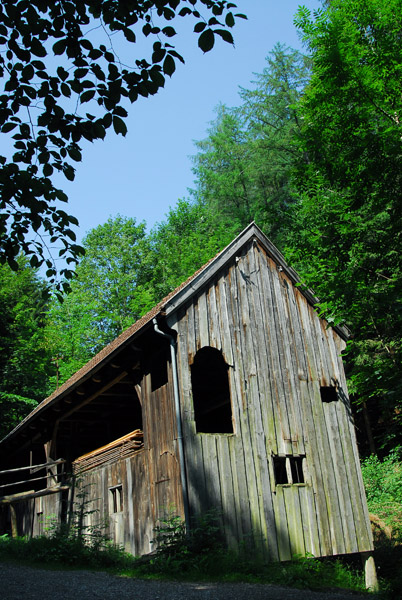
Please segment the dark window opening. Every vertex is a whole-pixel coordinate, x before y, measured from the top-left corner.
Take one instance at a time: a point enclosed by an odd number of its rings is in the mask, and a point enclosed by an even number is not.
[[[228,367],[220,351],[211,347],[204,347],[198,351],[191,366],[191,378],[196,428],[197,433],[233,433],[232,411],[228,375]]]
[[[290,455],[286,456],[273,456],[273,463],[275,482],[276,485],[298,484],[304,484],[305,480],[303,468],[303,462],[306,456],[297,456]]]
[[[322,402],[328,403],[339,400],[338,399],[337,392],[335,387],[333,386],[321,386],[320,389],[321,398]]]
[[[273,456],[273,461],[275,481],[276,484],[288,484],[288,479],[286,465],[286,457]]]
[[[292,478],[292,484],[299,483],[304,483],[303,462],[303,457],[301,456],[297,457],[293,456],[289,458],[290,463]]]
[[[122,485],[118,485],[111,488],[110,487],[111,501],[111,512],[113,513],[122,512],[123,510],[123,494]]]

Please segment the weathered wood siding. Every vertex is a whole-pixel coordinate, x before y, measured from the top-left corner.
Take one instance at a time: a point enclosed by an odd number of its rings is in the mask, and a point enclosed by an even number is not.
[[[177,430],[174,404],[173,387],[170,383],[152,392],[150,377],[146,377],[143,381],[142,390],[142,399],[144,430],[144,445],[149,468],[150,492],[153,522],[157,525],[159,520],[171,512],[183,516],[183,503],[181,487],[179,458],[177,443]],[[169,382],[173,382],[170,363],[168,369]]]
[[[156,548],[152,542],[155,536],[154,530],[160,519],[168,515],[170,510],[175,514],[183,515],[183,506],[177,445],[177,430],[175,421],[174,402],[171,381],[171,369],[169,364],[168,369],[168,383],[151,392],[150,374],[145,375],[140,386],[144,429],[144,448],[127,458],[114,460],[78,474],[68,498],[64,497],[64,507],[61,501],[61,494],[55,494],[16,504],[19,516],[18,528],[20,535],[36,536],[44,533],[46,528],[61,522],[63,513],[77,516],[81,510],[84,517],[83,525],[98,528],[116,543],[135,555],[147,554]],[[116,512],[113,503],[113,490],[121,486],[122,506],[118,495],[119,506]]]
[[[168,316],[168,324],[178,332],[178,355],[184,439],[191,514],[198,514],[213,506],[221,512],[228,543],[235,547],[242,541],[253,546],[266,558],[285,561],[295,555],[308,553],[318,556],[372,550],[372,543],[352,419],[340,353],[344,344],[341,338],[321,320],[306,299],[258,243],[250,242],[232,264],[225,266],[210,284],[184,307]],[[234,434],[196,434],[191,384],[191,365],[197,350],[206,346],[220,349],[228,366],[234,429]],[[276,485],[272,455],[304,456],[305,483]],[[319,386],[328,386],[337,382],[338,401],[322,402]]]

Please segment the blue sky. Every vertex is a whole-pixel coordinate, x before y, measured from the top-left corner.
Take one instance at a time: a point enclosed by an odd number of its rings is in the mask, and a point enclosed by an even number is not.
[[[265,65],[265,58],[276,43],[281,42],[291,47],[301,49],[301,44],[292,19],[300,3],[313,10],[322,6],[319,0],[300,2],[293,0],[237,0],[238,12],[247,13],[248,20],[238,20],[232,31],[235,41],[235,48],[220,40],[212,51],[204,55],[197,47],[197,35],[192,33],[193,22],[182,19],[183,29],[172,41],[187,63],[181,65],[158,94],[147,99],[142,98],[129,107],[128,132],[125,138],[116,135],[110,130],[104,141],[86,145],[83,152],[83,161],[77,164],[75,181],[71,183],[64,179],[57,182],[69,196],[68,212],[79,218],[80,226],[77,231],[79,242],[87,231],[117,214],[136,218],[138,222],[145,220],[149,228],[162,219],[179,198],[187,197],[193,182],[192,166],[190,156],[197,152],[193,142],[206,137],[208,125],[214,118],[214,109],[220,102],[232,107],[239,104],[238,87],[249,87],[255,73],[261,72]]]

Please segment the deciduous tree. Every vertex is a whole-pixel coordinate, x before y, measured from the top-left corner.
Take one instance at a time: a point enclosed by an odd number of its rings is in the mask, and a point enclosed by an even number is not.
[[[44,299],[45,284],[23,257],[18,257],[19,269],[16,273],[10,269],[8,265],[0,265],[0,435],[0,439],[35,407],[46,394],[47,378],[52,370],[51,356],[45,335],[46,303]]]
[[[402,285],[402,242],[401,225],[402,203],[401,182],[402,164],[401,141],[402,98],[402,16],[399,0],[331,0],[327,9],[312,15],[304,8],[300,10],[297,21],[312,54],[313,75],[301,101],[303,124],[301,151],[308,153],[309,163],[301,164],[298,173],[298,186],[303,198],[298,206],[294,242],[295,254],[292,260],[299,260],[308,282],[325,301],[320,306],[330,321],[346,320],[354,335],[348,351],[351,387],[379,424],[377,441],[382,445],[401,443],[402,388],[400,375],[402,354]]]
[[[165,83],[165,77],[173,75],[177,61],[185,62],[183,58],[171,43],[176,31],[172,24],[179,18],[194,18],[199,48],[205,52],[211,50],[217,36],[229,43],[234,42],[230,31],[239,15],[232,12],[236,5],[225,0],[2,0],[0,7],[0,74],[4,81],[4,89],[0,96],[0,127],[3,134],[11,134],[14,147],[12,156],[0,155],[0,262],[7,261],[12,268],[18,268],[17,255],[23,251],[34,268],[46,263],[46,275],[52,281],[56,279],[57,269],[49,248],[58,245],[57,255],[66,258],[67,266],[61,270],[65,287],[72,276],[70,265],[78,262],[83,250],[76,242],[72,227],[78,221],[62,209],[60,204],[67,201],[66,195],[52,183],[52,174],[62,172],[69,181],[74,179],[75,163],[81,161],[81,141],[103,139],[111,126],[117,134],[125,135],[127,111],[124,104],[156,93]],[[130,47],[117,52],[121,40],[133,45],[140,36],[153,40],[148,51],[141,50],[134,59]]]
[[[76,269],[76,276],[71,284],[71,291],[61,304],[55,296],[48,315],[47,335],[53,356],[58,362],[60,381],[64,381],[101,349],[141,316],[138,306],[137,295],[137,286],[143,282],[143,247],[146,235],[144,223],[137,224],[135,219],[118,216],[110,219],[105,223],[91,230],[84,239],[85,256]]]

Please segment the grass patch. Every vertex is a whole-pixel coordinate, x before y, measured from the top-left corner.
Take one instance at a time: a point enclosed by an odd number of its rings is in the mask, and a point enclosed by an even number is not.
[[[208,514],[196,524],[190,535],[186,535],[182,521],[176,516],[167,518],[155,531],[155,539],[158,549],[152,556],[136,558],[99,536],[94,539],[87,536],[65,535],[62,531],[54,530],[48,535],[31,539],[21,538],[13,539],[6,536],[0,537],[0,560],[11,560],[35,566],[53,566],[59,568],[86,568],[107,570],[120,575],[148,579],[165,579],[187,581],[240,582],[274,584],[296,588],[320,589],[341,588],[357,591],[364,591],[363,574],[340,560],[305,558],[299,558],[287,563],[266,563],[248,559],[246,550],[240,554],[228,551],[223,544],[215,516]]]
[[[133,557],[114,545],[106,542],[101,545],[88,543],[85,539],[75,538],[56,534],[51,536],[42,536],[34,538],[11,538],[7,536],[0,536],[0,560],[9,560],[35,566],[56,566],[60,567],[109,569],[119,571],[132,565]]]

